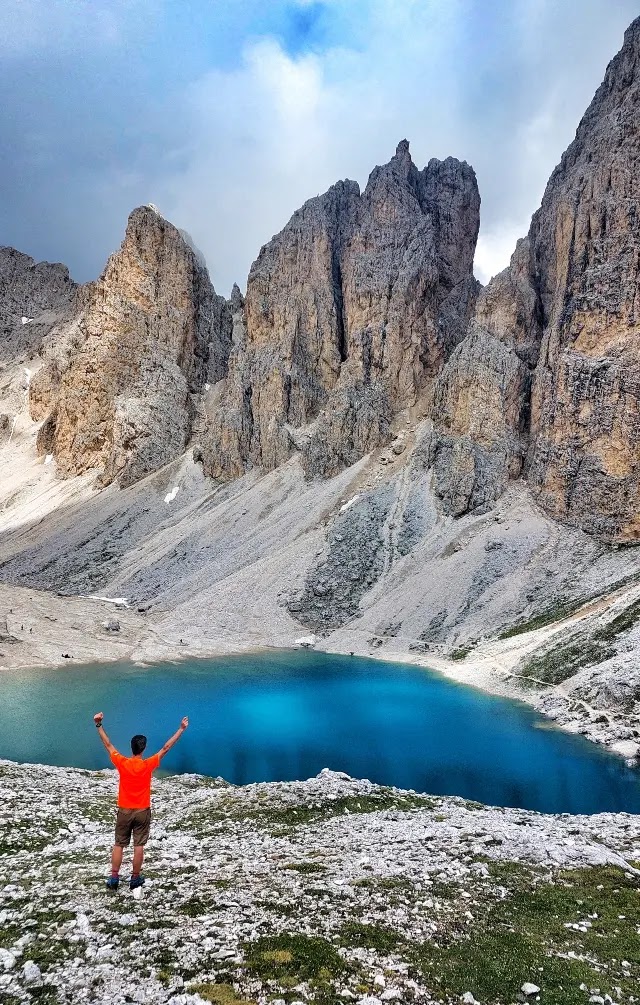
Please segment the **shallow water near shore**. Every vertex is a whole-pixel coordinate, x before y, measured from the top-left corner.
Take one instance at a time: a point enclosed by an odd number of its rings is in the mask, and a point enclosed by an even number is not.
[[[431,671],[399,664],[314,652],[279,650],[142,668],[126,663],[3,672],[0,678],[0,757],[26,762],[94,768],[110,766],[91,719],[94,711],[104,711],[107,733],[120,751],[128,753],[130,736],[141,731],[149,737],[148,752],[153,753],[176,728],[182,715],[189,715],[191,727],[162,763],[166,771],[220,775],[233,783],[304,779],[327,767],[378,782],[435,794],[457,795],[489,804],[523,807],[548,812],[591,813],[605,811],[640,812],[640,773],[581,737],[541,726],[549,723],[528,706],[456,684]]]

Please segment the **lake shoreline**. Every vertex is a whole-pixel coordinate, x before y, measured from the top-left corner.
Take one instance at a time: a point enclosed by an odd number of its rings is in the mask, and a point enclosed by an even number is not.
[[[166,611],[154,616],[98,598],[61,596],[2,584],[0,588],[0,606],[10,611],[6,633],[14,642],[0,639],[0,671],[15,668],[31,669],[74,666],[87,663],[128,661],[140,666],[166,662],[183,662],[188,659],[212,659],[265,650],[296,648],[294,635],[268,639],[243,639],[241,635],[191,640],[182,646],[161,635],[159,617],[166,617]],[[514,671],[522,658],[554,636],[556,630],[553,625],[507,640],[491,640],[480,644],[462,660],[455,661],[435,652],[417,652],[401,639],[387,638],[363,643],[362,636],[346,627],[325,639],[317,639],[314,650],[348,656],[351,652],[360,657],[431,669],[456,682],[491,694],[520,701],[534,708],[556,726],[570,733],[578,733],[636,766],[640,749],[640,724],[609,708],[597,709],[574,695],[571,689],[561,685],[543,687],[537,690],[525,686]],[[114,616],[120,625],[118,632],[108,631],[103,625]],[[69,661],[61,655],[69,651]]]

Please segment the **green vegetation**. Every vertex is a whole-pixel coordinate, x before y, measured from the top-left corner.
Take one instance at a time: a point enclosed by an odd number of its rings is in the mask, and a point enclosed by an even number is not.
[[[284,986],[283,978],[292,978],[296,982],[303,980],[324,984],[332,978],[342,974],[346,968],[346,964],[334,946],[323,938],[291,933],[285,933],[278,935],[262,937],[244,946],[246,966],[249,971],[264,980],[274,980]]]
[[[574,599],[561,599],[531,618],[518,623],[510,628],[505,630],[498,635],[499,639],[504,640],[542,628],[569,617],[595,597],[581,597]]]
[[[294,904],[284,901],[266,900],[258,901],[258,906],[275,914],[285,917],[292,917],[298,913],[299,905],[298,903]]]
[[[627,994],[634,993],[640,973],[640,946],[636,932],[640,917],[640,900],[637,881],[627,878],[619,868],[605,867],[560,872],[553,883],[537,881],[520,866],[511,872],[503,868],[500,878],[510,890],[510,896],[494,904],[465,938],[452,938],[439,944],[426,942],[415,950],[415,962],[427,986],[439,994],[458,996],[468,991],[485,1004],[516,1000],[522,984],[529,980],[540,985],[543,1005],[584,1005],[585,993],[578,988],[581,983],[601,989],[600,993],[614,995],[616,985]]]
[[[304,862],[302,863],[288,863],[283,866],[285,869],[298,872],[304,874],[310,874],[326,872],[326,867],[320,863],[312,862]]]
[[[570,616],[589,603],[608,596],[621,589],[640,581],[640,571],[629,575],[609,585],[605,592],[601,590],[573,598],[559,598],[550,605],[529,619],[523,621],[497,635],[499,639],[506,639],[547,626]],[[636,601],[628,610],[636,606]]]
[[[216,1005],[253,1005],[253,1003],[238,996],[231,984],[223,983],[210,983],[204,984],[191,985],[188,989],[190,994],[197,994],[203,999]]]
[[[465,659],[468,654],[476,647],[477,643],[473,642],[457,648],[449,653],[449,658],[455,661],[459,661]]]
[[[114,823],[116,810],[114,800],[111,796],[97,797],[90,802],[80,803],[77,807],[77,812],[83,817],[88,820],[106,825]]]
[[[557,684],[574,675],[578,670],[601,663],[616,654],[614,643],[617,638],[634,627],[640,618],[640,599],[628,606],[624,611],[590,634],[583,632],[575,632],[562,641],[548,647],[540,653],[531,657],[520,669],[523,674],[545,684]]]
[[[612,641],[619,635],[631,630],[636,624],[640,618],[640,599],[631,604],[622,612],[605,625],[594,632],[592,637],[598,642],[602,642],[606,643]]]
[[[191,828],[199,834],[214,833],[222,822],[245,821],[268,829],[277,836],[290,829],[319,822],[346,813],[365,813],[383,810],[393,810],[407,812],[416,809],[431,809],[438,805],[438,801],[428,797],[411,794],[400,794],[387,787],[380,787],[367,795],[345,796],[316,802],[311,804],[271,805],[267,802],[262,806],[257,800],[248,805],[243,799],[230,794],[216,809],[198,809],[187,820],[175,825],[173,829]]]
[[[67,825],[62,819],[48,818],[19,817],[15,816],[0,829],[0,855],[11,855],[26,851],[30,852],[43,850],[57,838],[60,830]]]
[[[190,917],[196,917],[208,914],[214,905],[206,903],[198,897],[193,896],[182,903],[179,907],[180,911]]]
[[[598,664],[615,655],[615,648],[604,642],[597,641],[594,636],[589,637],[585,634],[573,634],[565,642],[560,642],[533,656],[518,668],[518,672],[545,685],[558,684],[571,677],[581,669]]]
[[[343,925],[339,932],[341,945],[348,947],[362,947],[372,949],[384,954],[388,954],[394,952],[402,940],[399,934],[391,928],[386,926],[360,923],[353,921]]]

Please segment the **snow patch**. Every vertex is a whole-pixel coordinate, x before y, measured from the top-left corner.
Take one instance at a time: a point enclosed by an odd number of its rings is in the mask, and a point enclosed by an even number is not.
[[[88,599],[92,599],[109,603],[113,603],[117,606],[128,608],[129,604],[128,599],[123,597],[117,598],[109,598],[104,596],[96,595],[89,595]]]
[[[168,494],[164,496],[164,502],[169,505],[176,497],[179,490],[179,486],[174,486]]]
[[[346,511],[360,499],[360,494],[356,494],[350,499],[341,506],[338,513],[342,513]]]

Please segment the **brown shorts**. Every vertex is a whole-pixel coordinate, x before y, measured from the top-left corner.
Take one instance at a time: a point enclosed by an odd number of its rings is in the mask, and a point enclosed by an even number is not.
[[[129,845],[132,833],[134,847],[144,846],[147,842],[149,836],[151,819],[151,809],[127,809],[118,807],[115,829],[115,845],[125,847]]]

